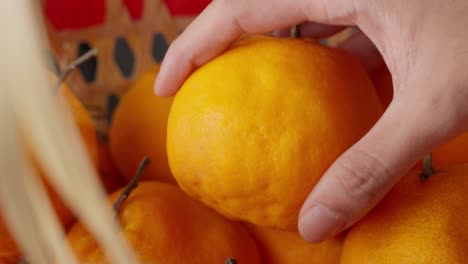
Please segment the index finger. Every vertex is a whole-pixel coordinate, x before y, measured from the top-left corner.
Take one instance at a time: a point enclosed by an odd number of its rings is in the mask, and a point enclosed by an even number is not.
[[[264,32],[275,28],[284,27],[296,23],[305,18],[298,6],[291,4],[286,1],[276,0],[272,1],[264,0],[251,1],[235,0],[215,0],[202,12],[172,44],[167,52],[156,81],[155,89],[158,95],[166,96],[174,94],[179,88],[183,82],[193,70],[222,52],[233,42],[245,33],[251,33]]]
[[[161,66],[155,86],[156,93],[161,96],[169,96],[175,94],[185,80],[192,71],[221,53],[244,33],[263,33],[303,22],[312,16],[316,22],[330,23],[330,10],[341,12],[336,8],[338,2],[344,6],[347,1],[307,0],[296,0],[292,1],[278,0],[214,0],[192,23],[171,45]]]

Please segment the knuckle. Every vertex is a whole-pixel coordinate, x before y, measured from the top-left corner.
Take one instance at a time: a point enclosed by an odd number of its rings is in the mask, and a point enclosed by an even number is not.
[[[381,190],[387,183],[391,176],[390,172],[378,158],[365,151],[357,149],[352,149],[347,152],[345,156],[339,159],[336,164],[337,168],[336,175],[337,180],[350,200],[363,199],[367,201],[371,201],[381,196]]]

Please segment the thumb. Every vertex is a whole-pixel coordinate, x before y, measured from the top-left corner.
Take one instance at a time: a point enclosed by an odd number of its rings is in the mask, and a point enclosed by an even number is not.
[[[426,154],[434,147],[454,134],[455,124],[451,128],[447,111],[442,111],[429,102],[434,100],[421,100],[421,95],[416,95],[394,100],[377,124],[358,142],[337,159],[323,176],[305,202],[300,212],[298,225],[299,231],[304,238],[311,242],[319,242],[335,235],[352,225],[378,203],[404,173],[412,167],[418,159]]]

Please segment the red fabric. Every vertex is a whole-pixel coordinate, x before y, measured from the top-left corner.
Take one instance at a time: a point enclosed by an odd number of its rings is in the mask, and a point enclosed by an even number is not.
[[[212,1],[210,0],[165,0],[166,3],[172,15],[177,16],[193,16],[197,15],[202,12],[207,5]]]
[[[138,20],[142,18],[143,12],[144,0],[124,0],[124,3],[128,10],[130,15],[131,16],[133,20]]]
[[[44,13],[51,23],[57,30],[70,29],[77,29],[95,26],[101,24],[105,21],[106,9],[106,0],[46,0],[44,6]]]

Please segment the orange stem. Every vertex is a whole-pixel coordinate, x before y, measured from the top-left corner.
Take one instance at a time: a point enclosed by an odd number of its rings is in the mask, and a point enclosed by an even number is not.
[[[427,180],[435,174],[436,172],[434,168],[433,163],[432,155],[430,152],[428,155],[424,157],[422,167],[423,165],[423,173],[420,174],[420,177],[421,181],[425,181]]]
[[[141,162],[140,163],[136,171],[134,176],[130,182],[125,188],[122,193],[114,204],[113,207],[116,217],[118,216],[118,213],[122,205],[127,199],[133,190],[137,187],[145,169],[150,162],[149,158],[145,156]]]

